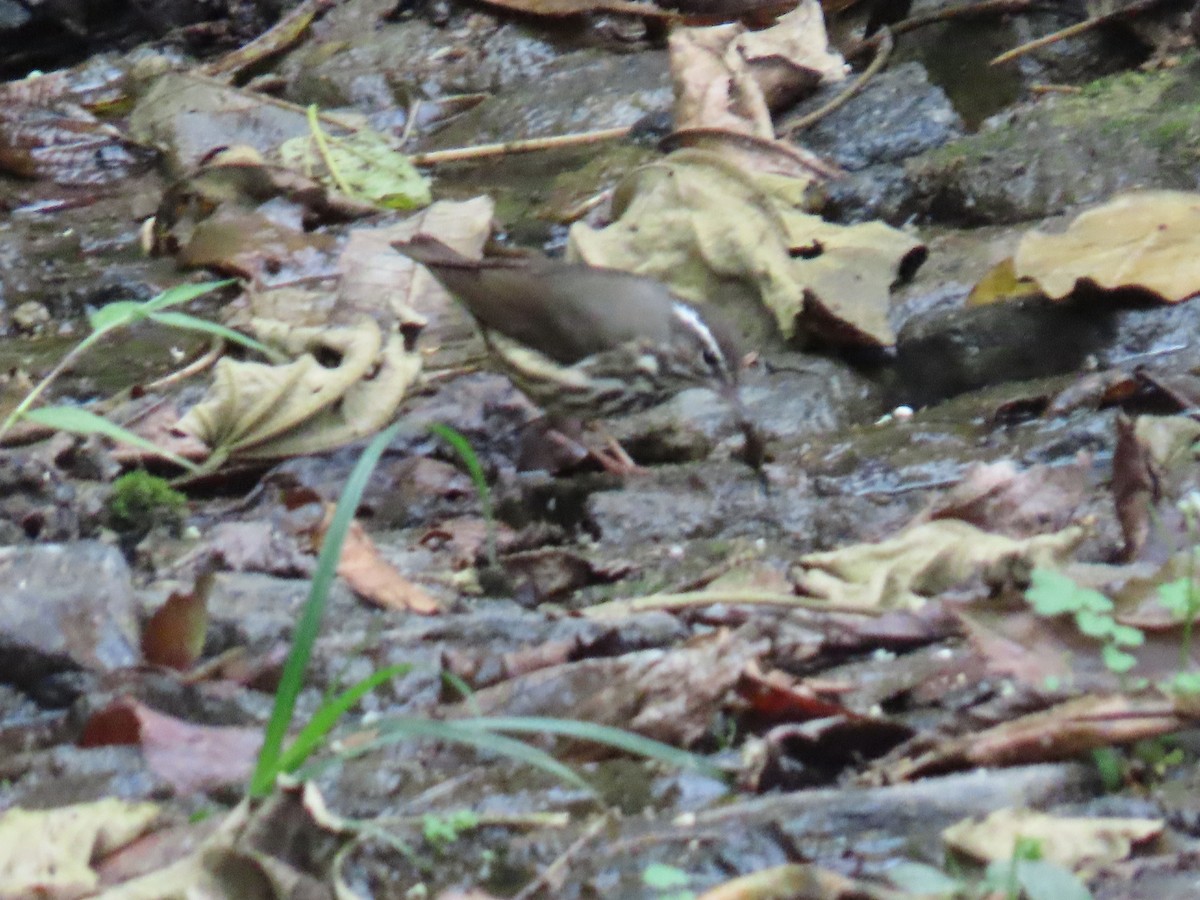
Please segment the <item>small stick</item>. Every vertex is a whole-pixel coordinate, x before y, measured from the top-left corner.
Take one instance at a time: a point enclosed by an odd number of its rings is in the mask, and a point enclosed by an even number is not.
[[[600,833],[615,817],[610,811],[599,816],[583,830],[580,836],[540,873],[514,896],[512,900],[529,900],[544,888],[549,889],[554,887],[553,882],[564,874],[567,866],[573,858],[578,856],[582,850],[596,838]],[[557,894],[558,890],[552,890],[551,894]]]
[[[615,600],[590,607],[582,611],[582,615],[592,618],[609,618],[643,611],[680,609],[718,604],[739,605],[760,605],[802,608],[820,612],[854,614],[875,617],[881,616],[889,610],[865,604],[839,603],[785,593],[753,591],[726,590],[722,591],[700,591],[677,594],[653,594],[635,598]]]
[[[507,155],[582,146],[609,140],[617,140],[629,135],[632,125],[608,129],[513,141],[413,154],[409,156],[409,161],[415,166],[430,166],[453,162],[467,161]]]
[[[997,66],[1067,38],[1076,36],[1104,24],[1145,12],[1161,4],[1164,0],[1138,0],[1124,8],[1093,17],[1019,46],[997,56],[990,61],[990,65]]]
[[[225,350],[225,341],[222,337],[214,336],[208,349],[200,356],[182,368],[161,377],[143,386],[146,392],[156,391],[187,379],[213,366]]]
[[[812,112],[784,124],[781,135],[785,137],[791,137],[796,133],[811,126],[835,111],[863,89],[866,85],[884,66],[894,47],[894,38],[890,29],[885,27],[879,34],[879,39],[874,58],[868,66],[852,84],[829,102]]]
[[[306,0],[283,17],[265,32],[243,46],[201,67],[201,71],[208,76],[225,78],[232,81],[243,71],[290,49],[301,41],[314,20],[334,5],[334,0]]]

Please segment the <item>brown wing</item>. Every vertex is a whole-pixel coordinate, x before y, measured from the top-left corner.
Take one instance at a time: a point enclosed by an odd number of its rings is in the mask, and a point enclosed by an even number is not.
[[[433,239],[421,234],[411,242],[393,244],[394,248],[428,267],[446,288],[455,294],[481,324],[541,352],[560,363],[571,364],[592,355],[638,339],[665,343],[671,336],[671,304],[677,300],[665,286],[652,279],[623,272],[549,260],[497,257],[474,261]]]

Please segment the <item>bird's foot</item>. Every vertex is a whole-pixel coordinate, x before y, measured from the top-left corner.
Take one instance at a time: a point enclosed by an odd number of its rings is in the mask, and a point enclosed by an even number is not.
[[[606,472],[619,477],[645,473],[646,469],[635,462],[614,438],[602,431],[603,446],[597,447],[585,440],[577,423],[551,423],[542,419],[536,428],[531,428],[527,431],[520,456],[519,467],[526,470],[539,469],[559,474],[575,470],[587,463],[597,465]]]

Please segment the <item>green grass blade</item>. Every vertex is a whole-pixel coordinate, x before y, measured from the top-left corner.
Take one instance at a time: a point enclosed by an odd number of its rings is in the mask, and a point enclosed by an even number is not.
[[[31,410],[22,415],[25,420],[54,429],[82,435],[98,434],[141,449],[168,460],[186,470],[194,472],[199,468],[196,464],[178,455],[157,447],[153,442],[121,427],[94,413],[78,407],[52,406]]]
[[[453,720],[458,724],[487,731],[545,734],[590,741],[681,768],[690,769],[723,781],[728,779],[727,773],[704,758],[684,750],[629,731],[596,723],[548,717],[481,717]]]
[[[170,288],[144,303],[147,312],[156,312],[174,306],[186,303],[203,295],[235,283],[237,279],[228,279],[220,281],[195,284],[182,284]]]
[[[147,301],[116,301],[99,308],[89,315],[89,322],[94,332],[100,334],[121,326],[128,325],[148,317],[153,313],[188,302],[200,296],[233,283],[233,279],[217,282],[209,282],[198,284],[183,284],[170,288]]]
[[[319,761],[303,767],[294,774],[301,779],[311,778],[340,761],[359,756],[392,743],[415,738],[429,738],[476,747],[540,769],[576,787],[591,792],[591,787],[572,769],[538,748],[522,741],[476,727],[464,727],[460,720],[444,721],[413,717],[386,717],[373,725],[381,732],[379,738],[342,752],[333,758]]]
[[[278,772],[291,772],[298,768],[316,749],[342,716],[364,696],[376,687],[393,679],[407,674],[413,669],[410,664],[390,666],[373,673],[332,698],[321,706],[291,744],[278,758]]]
[[[429,426],[430,432],[445,440],[455,451],[466,467],[479,497],[486,528],[488,563],[496,567],[498,555],[494,519],[489,486],[477,455],[467,438],[455,429],[444,424],[436,423]]]
[[[371,474],[384,450],[402,427],[397,423],[377,435],[366,448],[350,475],[339,499],[334,517],[326,533],[308,595],[296,628],[260,753],[249,787],[251,796],[265,796],[272,788],[287,731],[289,727],[320,626],[329,591],[332,585],[344,540]]]
[[[163,325],[183,330],[189,330],[207,333],[221,337],[232,343],[238,344],[256,352],[276,363],[288,361],[288,357],[280,351],[231,328],[185,313],[173,311],[152,313],[148,318]]]

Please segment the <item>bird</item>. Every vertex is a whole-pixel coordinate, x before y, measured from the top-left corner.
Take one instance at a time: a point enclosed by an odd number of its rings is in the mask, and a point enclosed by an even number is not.
[[[756,470],[761,467],[762,443],[737,394],[741,355],[731,327],[714,311],[683,300],[658,280],[633,273],[533,256],[493,256],[471,259],[429,235],[418,234],[409,240],[394,242],[391,247],[425,267],[466,308],[478,326],[493,364],[553,420],[613,418],[659,405],[690,386],[711,386],[733,406],[747,445],[744,457]]]

